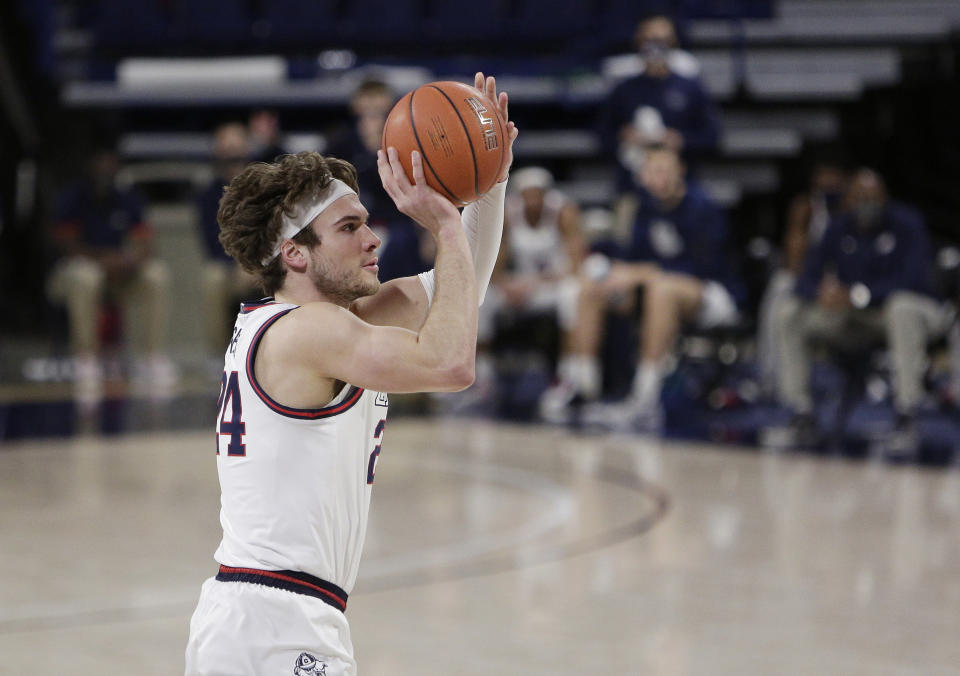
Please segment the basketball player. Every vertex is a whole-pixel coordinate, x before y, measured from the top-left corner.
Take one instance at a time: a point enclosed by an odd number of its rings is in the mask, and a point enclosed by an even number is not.
[[[492,333],[495,325],[529,326],[547,316],[565,335],[575,327],[578,292],[577,273],[588,247],[581,233],[579,206],[555,186],[552,174],[543,167],[532,166],[512,171],[505,207],[504,242],[487,299],[480,311],[480,343],[484,342],[484,332]],[[478,355],[477,380],[482,381],[484,365],[482,350]]]
[[[508,122],[508,154],[497,186],[460,214],[451,203],[426,185],[421,157],[412,153],[413,183],[405,175],[395,148],[378,155],[379,178],[398,208],[434,236],[437,246],[436,267],[429,272],[379,285],[376,250],[380,242],[366,224],[368,213],[357,197],[356,173],[350,163],[311,152],[282,157],[276,164],[253,164],[228,185],[220,206],[221,242],[245,269],[258,276],[271,298],[241,308],[226,352],[217,423],[217,462],[221,488],[223,539],[215,555],[220,573],[204,583],[186,649],[187,675],[322,674],[333,676],[357,673],[344,608],[356,578],[364,539],[370,496],[387,413],[387,392],[448,391],[463,389],[473,381],[478,299],[482,299],[499,250],[505,185],[517,129]],[[507,120],[507,95],[497,95],[495,79],[478,74],[476,80]]]
[[[576,306],[576,273],[588,247],[580,232],[580,208],[556,187],[549,171],[541,167],[530,166],[513,172],[510,191],[505,202],[505,224],[506,244],[502,249],[494,279],[495,286],[504,296],[503,302],[519,313],[533,313],[562,308],[564,295],[571,295],[570,304]],[[575,312],[574,306],[567,312],[560,310],[561,316]],[[571,281],[574,290],[568,291]]]

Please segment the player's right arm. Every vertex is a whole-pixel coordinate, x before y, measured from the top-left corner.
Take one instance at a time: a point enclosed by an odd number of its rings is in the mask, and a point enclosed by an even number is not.
[[[432,234],[437,243],[436,272],[436,293],[425,320],[418,331],[392,326],[376,326],[361,319],[349,310],[327,303],[309,303],[292,312],[270,332],[283,346],[270,351],[292,368],[305,363],[316,380],[303,382],[304,389],[325,392],[331,378],[367,389],[386,392],[445,391],[462,389],[473,383],[477,325],[477,294],[472,255],[456,208],[426,184],[421,158],[415,152],[412,159],[414,183],[409,183],[394,149],[389,148],[389,157],[380,156],[378,165],[385,187],[400,209]]]
[[[508,95],[504,92],[497,92],[496,79],[478,72],[475,77],[475,88],[485,92],[490,100],[496,102],[498,111],[507,128],[506,152],[501,173],[495,185],[479,199],[464,208],[461,218],[473,254],[474,275],[477,282],[478,302],[482,302],[496,262],[502,233],[506,182],[513,159],[512,147],[518,136],[516,125],[509,119]],[[357,315],[374,324],[405,327],[417,331],[423,323],[432,300],[436,282],[433,270],[416,276],[394,279],[382,285],[377,294],[356,301],[355,307]]]

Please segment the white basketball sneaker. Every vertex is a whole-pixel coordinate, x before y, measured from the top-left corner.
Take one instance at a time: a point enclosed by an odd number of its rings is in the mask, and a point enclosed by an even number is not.
[[[561,380],[554,385],[547,389],[541,396],[539,403],[539,410],[541,418],[545,421],[554,424],[569,424],[573,418],[575,405],[582,398],[574,384]]]
[[[626,433],[659,433],[663,426],[663,412],[659,403],[649,406],[645,406],[631,397],[621,401],[605,403],[598,402],[585,405],[582,414],[582,422],[585,427],[592,427],[611,432]]]

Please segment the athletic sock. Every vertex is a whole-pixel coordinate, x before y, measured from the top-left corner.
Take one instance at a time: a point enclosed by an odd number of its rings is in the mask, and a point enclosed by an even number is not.
[[[597,358],[589,355],[574,354],[562,356],[558,367],[558,373],[560,380],[573,386],[580,394],[589,399],[597,398],[600,391],[600,364]]]
[[[655,408],[659,399],[664,373],[664,366],[661,361],[643,360],[638,366],[633,382],[631,398],[638,409],[647,411]]]

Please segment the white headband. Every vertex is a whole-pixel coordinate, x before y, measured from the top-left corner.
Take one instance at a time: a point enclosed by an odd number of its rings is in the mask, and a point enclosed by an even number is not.
[[[312,198],[303,200],[294,207],[292,218],[285,213],[282,217],[282,226],[280,236],[271,253],[261,261],[264,266],[271,262],[280,252],[281,246],[284,240],[292,238],[311,223],[316,217],[324,211],[335,201],[348,194],[358,194],[340,179],[332,179],[324,191],[325,196],[321,197],[321,192],[316,193]]]

